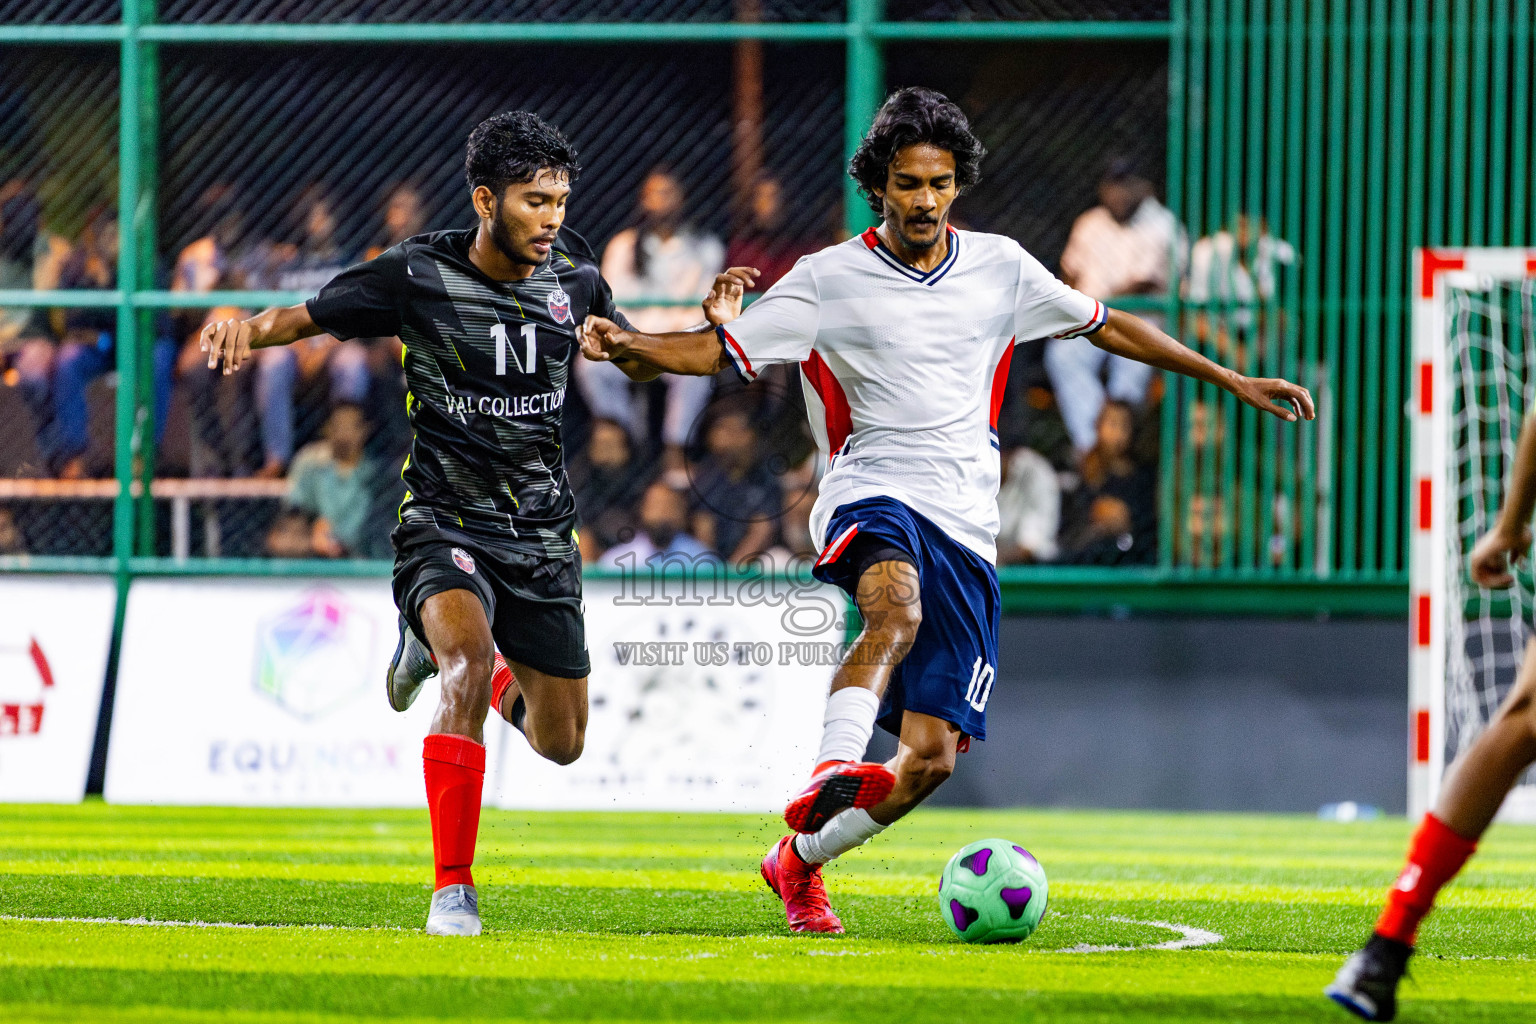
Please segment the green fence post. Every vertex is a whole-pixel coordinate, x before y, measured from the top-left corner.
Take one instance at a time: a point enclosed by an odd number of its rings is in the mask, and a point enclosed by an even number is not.
[[[140,248],[137,239],[140,176],[141,109],[138,100],[143,69],[138,35],[140,7],[138,0],[129,0],[122,8],[124,32],[120,52],[118,159],[119,163],[118,202],[119,247],[117,280],[124,297],[117,310],[116,367],[119,376],[115,402],[115,476],[118,486],[113,513],[113,551],[119,583],[119,607],[125,598],[128,581],[128,561],[134,552],[134,498],[131,487],[134,474],[134,433],[138,402],[138,318],[130,296],[139,279]]]
[[[1181,69],[1186,85],[1180,129],[1184,133],[1183,160],[1183,221],[1191,238],[1200,237],[1206,181],[1204,173],[1207,136],[1211,122],[1209,107],[1208,69],[1211,61],[1208,5],[1206,0],[1187,0],[1181,11],[1185,45]],[[1193,568],[1199,561],[1185,517],[1199,492],[1195,446],[1184,442],[1183,427],[1193,421],[1196,400],[1202,397],[1202,386],[1189,377],[1175,376],[1164,400],[1177,395],[1177,411],[1171,444],[1178,455],[1177,469],[1169,465],[1170,479],[1178,481],[1172,517],[1160,527],[1170,533],[1175,563],[1185,568]]]
[[[141,109],[138,101],[144,70],[138,34],[141,0],[125,0],[122,9],[122,37],[120,48],[118,159],[118,218],[119,240],[117,282],[120,299],[117,307],[116,368],[114,474],[118,487],[113,506],[112,564],[116,583],[115,609],[102,702],[98,715],[88,792],[99,793],[104,780],[100,777],[112,715],[116,668],[121,647],[132,575],[130,568],[135,536],[133,481],[135,457],[134,437],[139,403],[139,317],[131,298],[140,277],[141,250],[139,244]]]
[[[1403,174],[1406,160],[1407,78],[1406,6],[1382,1],[1373,15],[1379,31],[1385,35],[1385,50],[1379,58],[1386,73],[1383,131],[1387,141],[1385,164],[1387,179],[1381,203],[1385,219],[1384,264],[1373,277],[1372,286],[1381,297],[1378,312],[1368,323],[1384,325],[1381,336],[1383,393],[1381,419],[1384,433],[1382,449],[1382,532],[1380,568],[1382,575],[1398,574],[1405,566],[1401,538],[1406,523],[1401,521],[1408,466],[1401,461],[1401,435],[1408,418],[1404,415],[1403,386],[1405,364],[1403,318],[1407,256],[1404,239],[1404,202],[1392,203],[1384,197],[1404,195]]]
[[[1188,26],[1184,0],[1171,0],[1168,70],[1168,96],[1166,194],[1168,207],[1182,223],[1186,221],[1186,196],[1184,186],[1184,156],[1186,80],[1186,60],[1188,44]],[[1158,490],[1159,526],[1158,565],[1166,570],[1175,564],[1175,536],[1178,499],[1174,470],[1178,459],[1179,379],[1166,374],[1161,416],[1159,463],[1163,468]],[[1169,333],[1177,337],[1182,336],[1182,311],[1179,300],[1180,283],[1175,262],[1167,297],[1166,322]]]
[[[1529,177],[1529,132],[1527,126],[1533,126],[1529,115],[1532,83],[1529,45],[1531,36],[1531,13],[1528,0],[1514,0],[1512,49],[1513,53],[1511,76],[1513,83],[1510,111],[1509,204],[1507,219],[1509,230],[1503,244],[1518,245],[1529,244],[1531,236],[1526,231],[1527,192]]]
[[[848,17],[849,31],[846,50],[845,112],[845,159],[851,159],[883,99],[884,73],[882,47],[871,31],[883,15],[884,0],[848,0]],[[844,176],[844,225],[849,234],[857,234],[876,221],[853,181]]]
[[[132,233],[124,242],[131,240],[138,250],[137,279],[123,288],[126,293],[154,288],[157,262],[159,99],[159,43],[137,42],[140,61],[138,88],[134,98],[139,106],[139,134],[137,144],[139,176]],[[150,489],[156,470],[155,422],[169,410],[156,410],[154,360],[155,322],[160,310],[135,308],[139,342],[134,435],[136,475],[142,483],[141,497],[137,506],[137,554],[154,555],[156,512]],[[156,0],[138,0],[141,25],[154,23]]]
[[[1340,294],[1341,381],[1339,402],[1342,422],[1340,436],[1349,440],[1338,447],[1341,482],[1339,566],[1342,574],[1353,575],[1372,566],[1367,553],[1376,543],[1375,495],[1370,489],[1367,468],[1379,460],[1379,434],[1369,416],[1380,395],[1375,382],[1363,380],[1364,360],[1361,309],[1348,307],[1347,300],[1367,300],[1364,284],[1366,237],[1366,183],[1368,175],[1366,82],[1368,22],[1365,2],[1350,4],[1348,21],[1338,17],[1333,45],[1347,63],[1347,112],[1341,112],[1347,140],[1345,150],[1333,158],[1345,157],[1344,188],[1337,200],[1344,209],[1343,283]],[[1379,336],[1372,332],[1372,342],[1379,345]]]

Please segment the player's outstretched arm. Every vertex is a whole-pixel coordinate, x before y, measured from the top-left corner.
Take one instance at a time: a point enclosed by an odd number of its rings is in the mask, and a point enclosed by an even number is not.
[[[1110,309],[1104,326],[1089,336],[1096,346],[1106,351],[1219,386],[1252,407],[1290,421],[1315,419],[1315,405],[1307,389],[1282,379],[1245,377],[1208,359],[1137,317],[1123,311]]]
[[[584,356],[594,361],[610,361],[634,380],[651,380],[662,372],[701,376],[712,375],[728,365],[713,329],[740,316],[745,294],[756,282],[760,272],[754,268],[732,267],[717,276],[709,293],[701,303],[707,322],[687,331],[656,335],[648,335],[625,329],[604,317],[588,316],[577,332]]]
[[[1532,545],[1531,519],[1536,509],[1536,412],[1525,416],[1518,443],[1517,452],[1506,483],[1506,498],[1496,523],[1478,542],[1470,555],[1470,570],[1473,581],[1483,588],[1508,588],[1514,581],[1512,566],[1525,558]]]
[[[710,376],[729,365],[720,342],[713,330],[690,331],[651,335],[625,330],[610,320],[589,315],[577,332],[584,357],[596,361],[612,361],[624,368],[625,363],[646,367],[654,371],[696,376]]]
[[[322,333],[322,329],[313,322],[305,303],[290,307],[270,308],[247,320],[230,319],[213,322],[203,328],[199,340],[201,349],[208,355],[208,369],[215,369],[222,361],[224,375],[236,372],[248,360],[253,349],[283,345]]]

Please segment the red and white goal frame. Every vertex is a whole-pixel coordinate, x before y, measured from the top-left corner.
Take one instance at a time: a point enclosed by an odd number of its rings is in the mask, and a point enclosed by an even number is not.
[[[1447,657],[1449,573],[1462,571],[1449,557],[1450,531],[1458,529],[1451,430],[1452,425],[1452,388],[1446,298],[1450,287],[1476,288],[1480,282],[1510,282],[1536,278],[1536,248],[1416,248],[1413,254],[1411,453],[1410,547],[1410,729],[1408,810],[1415,819],[1434,806],[1446,768],[1447,718]],[[1503,816],[1536,821],[1536,787],[1528,787],[1505,804]]]

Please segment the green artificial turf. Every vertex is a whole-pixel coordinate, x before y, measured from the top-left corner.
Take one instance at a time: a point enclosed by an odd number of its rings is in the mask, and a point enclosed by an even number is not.
[[[757,877],[757,861],[780,832],[769,818],[718,815],[484,813],[476,872],[487,934],[476,940],[429,938],[420,931],[430,893],[430,843],[424,812],[128,808],[93,803],[75,807],[0,807],[0,1020],[310,1022],[444,1020],[958,1022],[999,1020],[1073,1022],[1351,1020],[1319,995],[1339,963],[1365,936],[1400,862],[1408,828],[1402,820],[1333,824],[1303,818],[1122,813],[922,811],[826,870],[832,897],[848,928],[846,937],[789,936],[780,906]],[[1536,1021],[1536,829],[1498,825],[1423,931],[1400,1021]],[[968,947],[953,939],[936,912],[937,874],[953,849],[990,835],[1027,845],[1050,873],[1050,910],[1038,933],[1020,947]],[[1192,949],[1073,952],[1078,945],[1146,946],[1180,938],[1160,922],[1218,932],[1222,942]],[[120,924],[50,917],[284,925],[246,929]]]

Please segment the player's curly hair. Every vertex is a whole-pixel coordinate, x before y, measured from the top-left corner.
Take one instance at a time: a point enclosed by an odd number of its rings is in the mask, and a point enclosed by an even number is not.
[[[576,149],[560,131],[530,111],[511,111],[495,115],[481,122],[469,135],[466,149],[465,176],[471,190],[483,185],[489,188],[499,197],[510,184],[530,182],[541,169],[547,168],[574,182],[581,170]]]
[[[889,166],[900,149],[915,144],[928,144],[950,152],[955,158],[957,187],[962,194],[980,181],[980,165],[986,151],[981,141],[972,131],[968,119],[956,104],[937,91],[921,87],[908,87],[892,93],[877,112],[873,124],[850,160],[849,173],[873,211],[883,216],[883,200],[874,190],[886,188]]]

